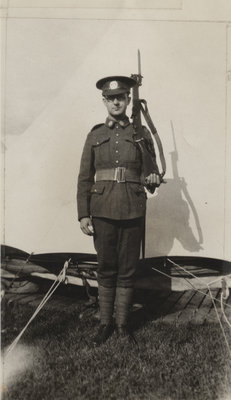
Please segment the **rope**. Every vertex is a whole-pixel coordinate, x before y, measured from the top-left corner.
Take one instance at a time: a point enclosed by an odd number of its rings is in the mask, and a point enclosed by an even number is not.
[[[231,329],[231,325],[227,318],[224,310],[223,299],[223,293],[221,293],[221,308],[223,316],[226,322]]]
[[[31,317],[25,326],[19,334],[14,340],[11,344],[6,351],[5,356],[6,358],[10,353],[15,347],[25,331],[36,316],[39,312],[42,309],[49,299],[54,292],[62,282],[67,283],[66,276],[66,271],[71,260],[70,258],[69,260],[65,262],[63,267],[61,271],[49,289]]]
[[[204,284],[204,282],[199,278],[195,275],[181,266],[175,263],[171,260],[168,257],[167,260],[175,266],[181,269],[188,274],[192,276],[192,277],[197,279],[200,283]],[[184,278],[194,289],[200,293],[204,294],[204,292],[203,292],[198,289],[189,281],[185,278]],[[210,285],[215,282],[222,279],[223,278],[220,278],[215,280],[205,285],[208,287],[209,290],[209,285]],[[214,301],[220,303],[220,300],[219,300],[214,297],[213,296]],[[227,307],[231,308],[231,305],[228,305],[227,303]],[[206,296],[207,296],[211,297],[207,294]],[[173,277],[169,276],[170,277],[172,278]]]
[[[181,269],[189,275],[190,275],[194,278],[196,278],[200,283],[204,283],[203,282],[201,279],[201,278],[198,277],[189,271],[186,270],[186,269],[179,265],[175,263],[171,260],[168,258],[166,259],[175,266]]]
[[[227,300],[229,296],[229,289],[226,281],[223,277],[222,279],[222,286],[221,299],[221,310],[224,318],[229,327],[231,328],[231,325],[225,313],[224,308],[223,300]],[[227,304],[226,305],[227,307]]]
[[[193,288],[193,289],[199,293],[200,293],[206,296],[210,297],[209,295],[202,291],[198,289],[189,281],[186,280],[188,279],[184,278]],[[153,266],[152,269],[158,272],[171,279],[172,277],[172,276],[165,273],[156,269]],[[216,300],[215,297],[214,300]]]
[[[225,287],[226,282],[223,277],[219,280],[223,280],[223,288],[222,286],[223,291],[221,293],[221,300],[219,300],[213,297],[211,290],[210,285],[218,280],[220,279],[218,279],[207,284],[206,285],[209,291],[209,296],[211,299],[214,307],[219,324],[225,340],[226,346],[227,344],[228,351],[231,357],[231,350],[222,323],[216,306],[215,301],[217,301],[220,303],[221,307],[222,314],[229,327],[231,327],[231,325],[228,320],[225,314],[223,304],[223,298],[227,299],[229,295],[226,285]],[[167,258],[167,260],[175,266],[181,269],[185,272],[187,273],[198,280],[198,281],[203,282],[203,281],[192,273],[188,271],[179,265],[175,263],[171,260]],[[208,295],[201,291],[196,288],[195,289],[196,291],[205,295],[206,296],[208,296]],[[163,275],[170,277],[167,273]],[[189,282],[193,287],[194,285]],[[226,306],[230,307],[230,306],[226,304]]]
[[[208,285],[210,296],[211,294],[211,297],[213,304],[216,314],[218,320],[224,337],[226,344],[231,358],[231,350],[225,333],[223,325],[222,325],[220,317],[215,303],[212,295],[210,287]]]
[[[26,265],[30,260],[30,259],[34,253],[32,251],[31,255],[30,253],[24,263],[20,269],[15,275],[12,279],[8,288],[7,288],[9,291],[10,287],[11,289],[15,281],[20,275],[21,273],[24,269]]]

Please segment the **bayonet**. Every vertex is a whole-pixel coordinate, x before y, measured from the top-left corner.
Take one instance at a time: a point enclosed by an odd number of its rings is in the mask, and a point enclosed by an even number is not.
[[[138,48],[138,74],[141,75],[141,62],[140,51]]]

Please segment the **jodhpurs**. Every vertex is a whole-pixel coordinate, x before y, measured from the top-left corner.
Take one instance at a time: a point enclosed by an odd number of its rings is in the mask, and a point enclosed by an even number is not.
[[[104,218],[93,217],[94,233],[94,243],[97,254],[98,264],[98,283],[103,286],[110,287],[118,286],[121,287],[133,287],[134,283],[134,277],[139,259],[142,235],[144,224],[144,217],[128,220],[115,220]]]

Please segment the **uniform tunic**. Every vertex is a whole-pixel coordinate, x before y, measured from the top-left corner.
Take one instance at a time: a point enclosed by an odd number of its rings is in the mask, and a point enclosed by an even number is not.
[[[84,217],[92,217],[94,228],[94,241],[98,259],[98,280],[101,285],[108,286],[114,286],[131,287],[139,256],[143,222],[145,214],[147,196],[142,181],[142,160],[139,148],[134,141],[134,130],[127,117],[121,121],[117,122],[107,118],[106,122],[93,129],[87,136],[81,160],[77,194],[78,216],[79,220]],[[109,180],[95,181],[95,176],[98,170],[112,169],[118,167],[125,167],[134,172],[134,182],[120,182]],[[144,127],[143,136],[152,152],[153,159],[155,160],[155,154],[152,139],[148,130]]]
[[[84,217],[92,216],[101,217],[119,220],[124,219],[131,219],[145,216],[146,198],[144,187],[141,183],[133,182],[118,183],[114,181],[101,181],[95,182],[95,176],[96,170],[106,169],[120,167],[124,167],[135,170],[138,176],[142,176],[142,163],[140,151],[133,139],[134,132],[133,127],[128,118],[118,123],[107,118],[106,123],[93,130],[88,134],[83,151],[78,182],[78,192],[77,196],[78,210],[78,216],[79,220]],[[148,130],[144,128],[143,135],[152,151],[153,158],[155,159],[155,155],[153,147],[152,139]]]

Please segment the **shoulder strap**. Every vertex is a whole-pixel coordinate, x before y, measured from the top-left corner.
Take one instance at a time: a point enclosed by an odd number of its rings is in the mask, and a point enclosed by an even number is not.
[[[93,127],[91,130],[91,132],[95,130],[104,125],[104,123],[99,123],[101,124],[98,124],[94,126]]]

